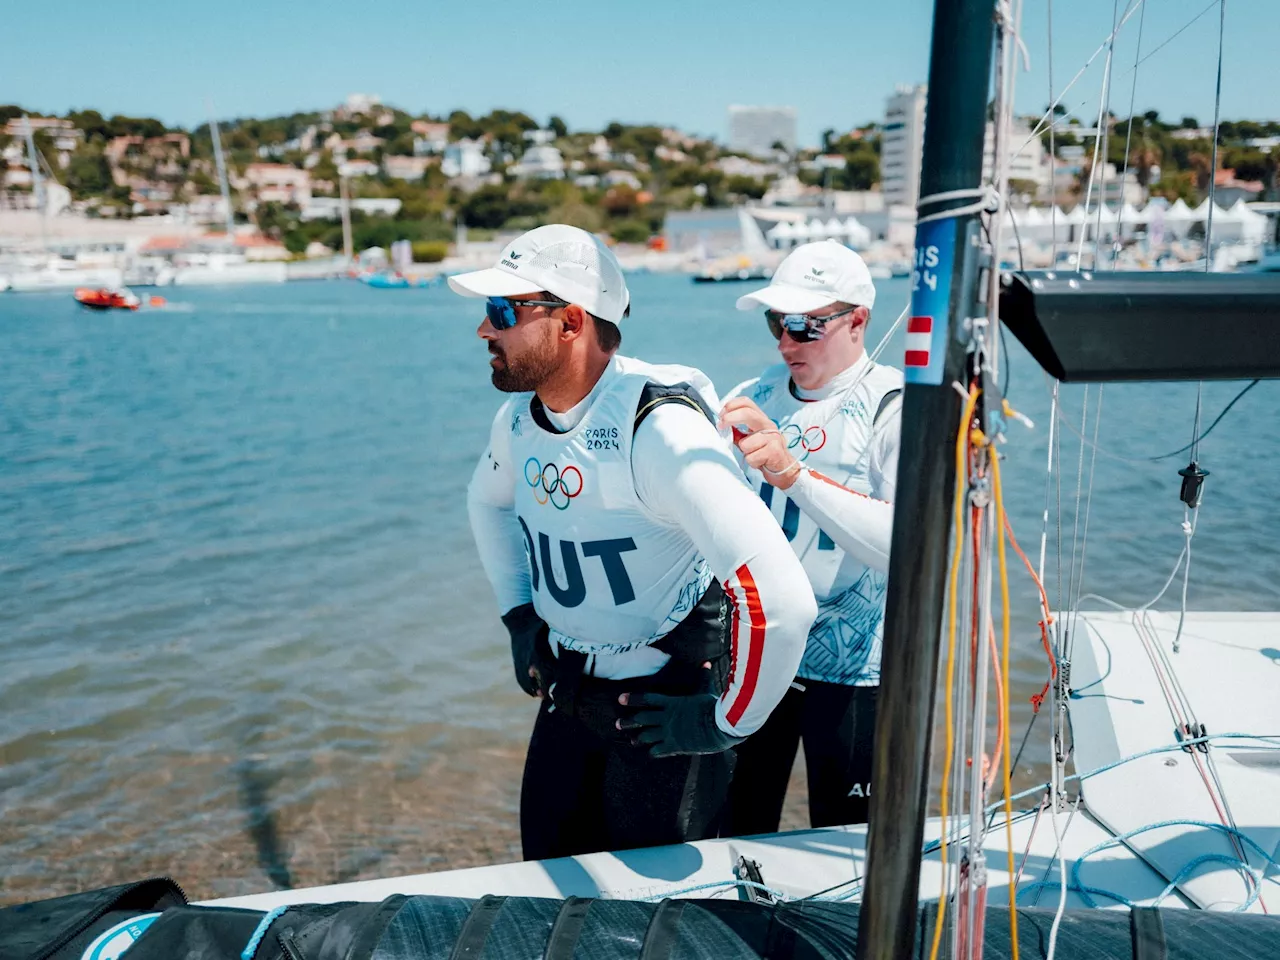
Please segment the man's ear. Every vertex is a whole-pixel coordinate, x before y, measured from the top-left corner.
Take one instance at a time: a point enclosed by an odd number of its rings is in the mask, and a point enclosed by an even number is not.
[[[561,328],[560,339],[565,340],[577,339],[587,327],[589,318],[586,312],[580,305],[571,303],[565,307],[560,318]]]

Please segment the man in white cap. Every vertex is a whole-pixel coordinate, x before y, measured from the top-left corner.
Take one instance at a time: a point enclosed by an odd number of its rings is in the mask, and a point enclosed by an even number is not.
[[[857,253],[832,240],[798,246],[779,266],[768,287],[738,299],[739,310],[762,310],[783,361],[732,390],[721,410],[721,425],[731,426],[741,462],[805,567],[819,605],[796,681],[760,731],[739,747],[724,835],[746,835],[776,831],[797,746],[803,739],[808,779],[811,826],[866,822],[869,803],[872,748],[881,652],[882,628],[899,446],[901,371],[869,360],[864,340],[876,294],[868,269]]]
[[[552,224],[524,234],[507,247],[493,268],[449,278],[454,292],[487,300],[478,334],[488,346],[494,386],[511,395],[495,416],[490,441],[468,487],[468,508],[479,552],[511,638],[516,679],[528,694],[543,698],[528,749],[521,798],[521,832],[526,860],[679,842],[715,835],[720,828],[735,744],[758,728],[782,697],[797,666],[816,607],[807,578],[771,515],[745,479],[714,421],[718,399],[706,375],[689,367],[655,366],[616,354],[631,299],[617,260],[593,235],[572,227]]]

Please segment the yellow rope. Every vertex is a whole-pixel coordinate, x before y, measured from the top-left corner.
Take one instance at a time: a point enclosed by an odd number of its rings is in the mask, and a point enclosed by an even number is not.
[[[1000,576],[1002,611],[1002,647],[1003,695],[999,704],[1006,733],[1010,730],[1009,706],[1010,672],[1010,601],[1005,539],[1007,530],[1004,511],[998,452],[993,444],[989,447],[993,479],[993,486],[998,534],[998,557]],[[1010,743],[1007,737],[1003,752],[1003,779],[1009,877],[1009,895],[1012,950],[1013,960],[1019,960],[1015,878],[1015,863],[1012,832],[1011,777]]]
[[[945,688],[945,748],[940,800],[941,814],[941,852],[942,880],[938,911],[929,960],[937,960],[945,916],[947,896],[947,846],[949,787],[954,742],[952,692],[954,677],[956,638],[958,575],[964,540],[963,530],[964,494],[968,484],[967,455],[967,439],[969,435],[969,427],[980,391],[971,389],[965,404],[956,439],[956,481],[954,501],[954,546],[949,575],[948,643]]]

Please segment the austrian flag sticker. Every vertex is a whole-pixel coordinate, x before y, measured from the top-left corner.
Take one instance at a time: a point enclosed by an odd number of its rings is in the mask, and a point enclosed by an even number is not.
[[[930,366],[932,337],[934,318],[927,316],[914,316],[909,318],[906,333],[904,366],[908,368],[926,368]]]

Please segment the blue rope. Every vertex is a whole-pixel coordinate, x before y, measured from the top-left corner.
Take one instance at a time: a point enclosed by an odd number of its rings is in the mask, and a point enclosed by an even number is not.
[[[640,899],[645,902],[674,897],[703,890],[730,887],[745,887],[766,892],[779,901],[785,901],[789,899],[785,894],[762,884],[745,880],[727,880],[710,882],[651,895]],[[242,960],[251,960],[251,958],[242,958]]]
[[[1063,782],[1083,780],[1109,771],[1132,761],[1153,755],[1164,753],[1184,751],[1188,747],[1223,739],[1239,739],[1275,741],[1280,745],[1280,735],[1257,735],[1241,733],[1223,733],[1194,738],[1189,738],[1178,743],[1149,749],[1127,757],[1122,758],[1092,770],[1065,776]],[[1017,793],[1008,799],[1012,803],[1036,795],[1050,786],[1047,782]],[[941,842],[936,839],[926,844],[922,852],[925,856],[941,848]],[[1001,800],[988,806],[984,812],[984,816],[1000,810],[1005,802]],[[1280,749],[1279,745],[1267,749]]]
[[[1133,902],[1119,894],[1100,888],[1078,886],[1073,882],[1066,887],[1070,891],[1076,893],[1092,907],[1096,906],[1089,894],[1104,896],[1117,902],[1130,909],[1136,906]],[[1028,884],[1019,884],[1015,894],[1015,900],[1027,892],[1031,892],[1038,889],[1052,887],[1056,889],[1060,888],[1060,882],[1056,880],[1050,881],[1035,881]]]
[[[240,954],[241,960],[252,960],[266,932],[273,922],[286,912],[289,906],[277,906],[263,916],[247,944]]]
[[[1174,878],[1155,899],[1152,905],[1159,906],[1165,897],[1174,891],[1180,883],[1202,864],[1209,862],[1221,862],[1238,869],[1244,866],[1253,883],[1248,885],[1252,891],[1249,898],[1242,904],[1236,907],[1235,912],[1244,912],[1261,896],[1261,873],[1246,866],[1236,857],[1219,854],[1206,854],[1195,858],[1182,868]]]
[[[1221,832],[1240,841],[1254,851],[1270,866],[1280,867],[1280,863],[1248,836],[1236,828],[1213,822],[1182,819],[1175,819],[1149,824],[1108,839],[1092,847],[1074,861],[1071,872],[1071,884],[1080,887],[1079,872],[1084,861],[1091,856],[1109,847],[1123,843],[1133,837],[1152,830],[1174,826],[1192,826]],[[1207,862],[1224,862],[1246,871],[1254,881],[1250,898],[1236,909],[1239,911],[1246,910],[1260,897],[1261,881],[1265,878],[1266,870],[1259,871],[1237,857],[1214,854],[1207,854],[1196,858],[1184,866],[1155,901],[1157,905],[1182,882],[1192,870]],[[1085,895],[1086,905],[1090,907],[1096,906]]]

